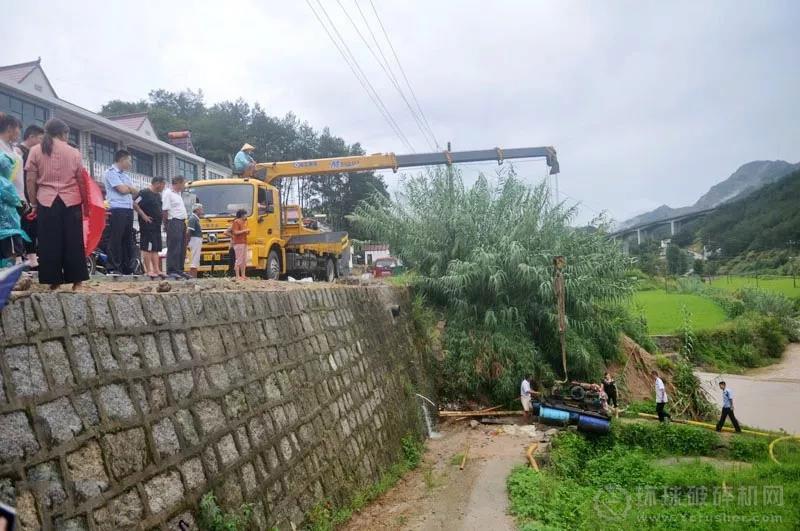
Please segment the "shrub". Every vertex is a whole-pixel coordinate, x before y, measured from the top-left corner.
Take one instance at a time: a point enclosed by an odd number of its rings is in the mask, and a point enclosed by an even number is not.
[[[647,422],[638,422],[636,423],[615,423],[612,429],[614,440],[629,447],[638,448],[657,455],[673,454],[682,455],[710,455],[719,443],[719,437],[715,432],[702,428],[683,425],[673,423],[664,425],[659,423]]]
[[[202,497],[200,504],[199,524],[201,528],[206,531],[244,531],[248,528],[252,515],[252,504],[243,504],[238,511],[229,512],[225,512],[218,506],[217,501],[213,493],[209,492]]]
[[[732,437],[729,441],[729,455],[731,459],[750,462],[757,461],[762,461],[768,459],[768,453],[769,439],[758,437],[749,437],[741,436]]]

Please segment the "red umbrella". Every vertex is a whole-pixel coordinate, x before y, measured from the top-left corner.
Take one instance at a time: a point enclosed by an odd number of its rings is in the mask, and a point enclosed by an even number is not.
[[[101,240],[105,226],[106,220],[106,212],[103,195],[101,190],[97,183],[91,178],[87,170],[83,168],[81,177],[83,181],[87,195],[88,206],[84,209],[83,226],[84,244],[86,256],[89,256],[96,248]]]

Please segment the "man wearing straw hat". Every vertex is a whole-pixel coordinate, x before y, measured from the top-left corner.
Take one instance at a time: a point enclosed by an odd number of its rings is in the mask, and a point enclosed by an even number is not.
[[[236,155],[234,159],[234,173],[242,176],[243,177],[252,177],[255,170],[255,161],[252,154],[256,149],[248,143],[245,143]]]

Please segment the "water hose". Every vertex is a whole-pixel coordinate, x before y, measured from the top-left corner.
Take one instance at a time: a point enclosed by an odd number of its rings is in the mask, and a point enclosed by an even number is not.
[[[774,447],[777,442],[785,440],[795,439],[800,440],[800,436],[792,435],[788,435],[790,436],[785,436],[777,438],[772,441],[771,442],[768,447],[768,451],[770,459],[777,464],[782,464],[774,457]]]
[[[467,457],[469,450],[469,444],[468,442],[463,455],[460,466],[460,470],[464,470],[465,465],[467,458]]]
[[[527,457],[529,461],[530,465],[534,470],[539,471],[538,464],[533,456],[533,452],[538,448],[538,443],[532,443],[529,447],[526,453]]]
[[[670,422],[684,424],[701,427],[703,428],[716,430],[716,425],[698,421],[675,419],[671,419]],[[774,433],[770,433],[746,429],[742,429],[741,432],[748,434],[766,437],[773,437]],[[637,416],[644,418],[655,420],[659,418],[655,415],[640,412]],[[734,432],[735,430],[729,427],[723,427],[722,430],[726,432]]]

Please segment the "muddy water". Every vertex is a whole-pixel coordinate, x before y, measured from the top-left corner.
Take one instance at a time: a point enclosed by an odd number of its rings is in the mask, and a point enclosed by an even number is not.
[[[721,407],[722,396],[718,386],[719,380],[724,380],[734,392],[734,404],[736,417],[741,423],[754,427],[772,430],[782,429],[792,434],[800,434],[800,415],[797,411],[797,407],[800,403],[800,343],[795,343],[788,346],[780,363],[767,367],[751,370],[742,375],[718,374],[694,371],[717,405]]]

